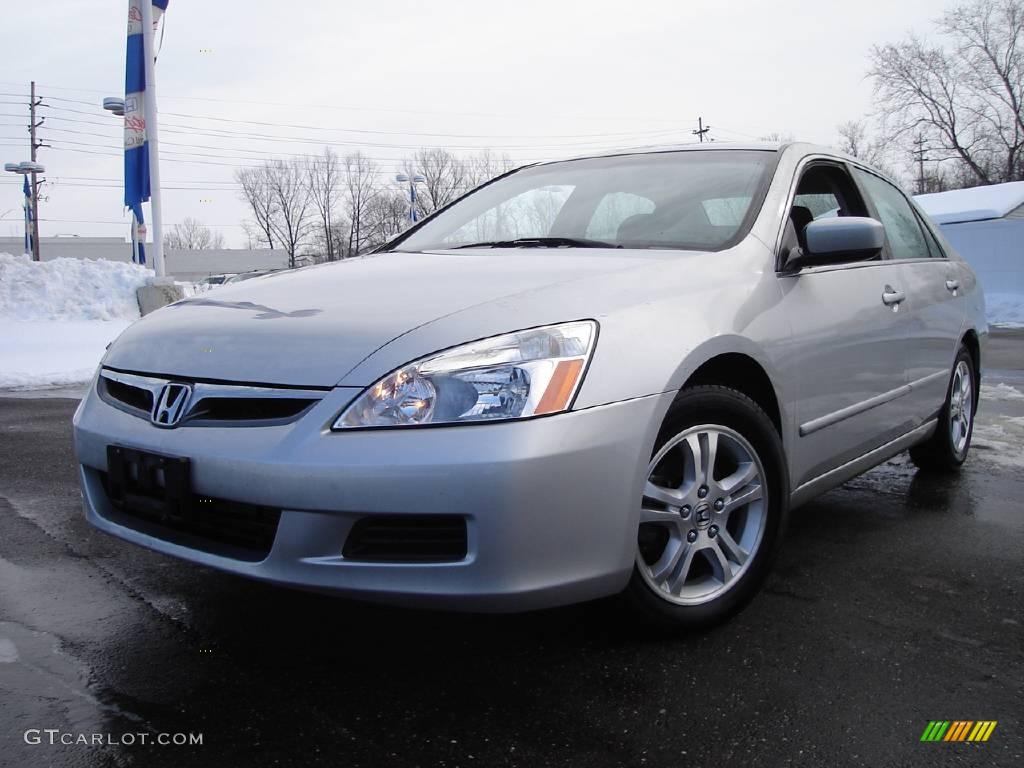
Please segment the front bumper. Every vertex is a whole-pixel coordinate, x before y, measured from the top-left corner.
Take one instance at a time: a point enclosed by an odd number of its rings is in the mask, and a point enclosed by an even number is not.
[[[336,388],[294,424],[265,427],[188,427],[163,430],[103,402],[92,388],[76,414],[74,436],[87,518],[97,528],[136,544],[183,559],[265,581],[379,601],[485,611],[516,611],[576,602],[615,593],[626,586],[633,564],[642,480],[655,435],[673,395],[662,394],[545,418],[500,424],[331,433],[327,425],[359,390]],[[257,563],[205,551],[121,525],[101,482],[109,444],[191,458],[193,488],[197,494],[283,510],[269,554]],[[467,524],[467,557],[455,562],[366,562],[344,558],[341,551],[355,521],[376,514],[464,516]]]

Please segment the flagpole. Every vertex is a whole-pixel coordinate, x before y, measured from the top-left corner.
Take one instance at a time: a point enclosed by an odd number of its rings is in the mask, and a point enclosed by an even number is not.
[[[142,0],[141,6],[144,61],[145,69],[145,84],[144,111],[148,152],[151,193],[150,201],[153,233],[153,262],[156,278],[165,277],[162,231],[162,215],[157,116],[154,39],[152,0]]]

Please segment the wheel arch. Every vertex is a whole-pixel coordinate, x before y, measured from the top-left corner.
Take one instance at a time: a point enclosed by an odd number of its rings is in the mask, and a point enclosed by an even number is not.
[[[718,385],[730,387],[748,396],[764,410],[771,420],[783,441],[785,436],[783,413],[776,387],[764,366],[751,355],[741,352],[721,352],[707,359],[698,365],[687,378],[682,388],[703,385]]]

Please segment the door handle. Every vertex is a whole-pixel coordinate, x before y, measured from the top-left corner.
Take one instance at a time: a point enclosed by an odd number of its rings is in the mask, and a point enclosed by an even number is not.
[[[884,290],[882,296],[882,300],[885,305],[894,307],[894,309],[907,298],[904,291],[895,289],[887,285]]]
[[[959,280],[954,279],[950,279],[945,281],[945,286],[948,291],[955,294],[959,288],[960,284]]]

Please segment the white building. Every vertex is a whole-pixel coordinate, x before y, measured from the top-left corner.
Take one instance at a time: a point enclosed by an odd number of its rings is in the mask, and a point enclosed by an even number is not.
[[[925,212],[940,226],[945,237],[972,266],[979,278],[987,295],[1004,294],[1024,294],[1024,182],[1007,183],[917,196],[916,200]]]
[[[283,250],[257,249],[219,249],[215,250],[165,250],[165,269],[168,275],[180,281],[197,281],[212,274],[237,273],[259,269],[280,269],[288,266],[287,254]],[[63,257],[93,259],[103,259],[131,262],[131,245],[123,237],[40,237],[40,258],[44,261]],[[24,242],[22,237],[0,237],[0,253],[11,253],[20,254],[24,249]]]

